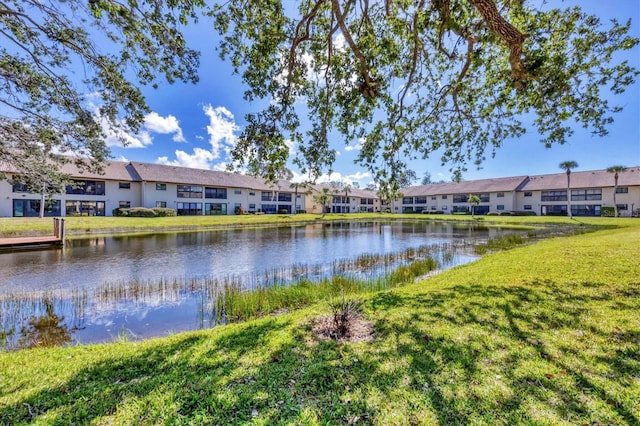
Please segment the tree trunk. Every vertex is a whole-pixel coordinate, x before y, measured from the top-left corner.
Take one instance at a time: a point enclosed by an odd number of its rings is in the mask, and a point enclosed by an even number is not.
[[[572,219],[571,204],[571,200],[570,181],[570,174],[571,174],[570,170],[567,170],[567,214],[570,219]]]

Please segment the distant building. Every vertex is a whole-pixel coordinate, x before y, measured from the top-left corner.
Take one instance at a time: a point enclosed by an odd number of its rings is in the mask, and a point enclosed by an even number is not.
[[[67,187],[65,193],[52,195],[45,200],[45,212],[46,216],[110,216],[115,208],[142,207],[163,207],[175,209],[179,215],[232,215],[238,212],[273,214],[302,212],[321,213],[323,208],[315,201],[315,195],[322,191],[323,185],[303,185],[281,180],[272,185],[259,178],[231,173],[147,163],[109,161],[104,166],[104,174],[81,172],[72,165],[65,166],[64,171],[72,177],[74,184]],[[333,198],[328,207],[328,212],[339,213],[382,212],[388,209],[394,213],[442,212],[447,213],[466,212],[469,208],[468,197],[472,194],[479,196],[480,204],[474,207],[475,214],[509,211],[526,211],[541,215],[563,215],[567,213],[567,198],[571,197],[572,215],[577,216],[600,216],[602,207],[613,207],[614,175],[603,170],[590,171],[572,171],[571,176],[571,187],[568,194],[566,173],[532,176],[520,176],[407,187],[401,190],[402,197],[384,205],[375,191],[353,188],[329,188]],[[0,170],[9,178],[0,182],[0,217],[20,217],[39,216],[41,194],[27,193],[27,188],[19,183],[19,171],[0,166]],[[619,175],[616,201],[620,215],[627,216],[640,207],[640,167],[630,167]]]
[[[441,211],[446,213],[465,212],[469,210],[468,198],[472,193],[480,198],[480,204],[474,207],[475,214],[485,214],[489,212],[516,211],[533,212],[538,215],[567,215],[568,197],[571,197],[571,207],[573,216],[601,216],[601,207],[614,207],[614,175],[603,169],[593,171],[572,171],[571,176],[571,184],[569,194],[567,190],[567,178],[566,173],[530,176],[520,176],[408,187],[402,190],[403,197],[393,201],[393,213],[408,212]],[[616,202],[620,216],[630,216],[634,210],[640,208],[640,167],[629,167],[626,171],[619,174]]]

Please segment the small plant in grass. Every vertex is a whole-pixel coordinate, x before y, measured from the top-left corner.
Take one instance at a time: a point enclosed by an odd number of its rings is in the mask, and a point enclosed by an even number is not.
[[[332,311],[334,334],[336,340],[342,339],[350,336],[351,329],[354,323],[359,319],[362,312],[362,301],[355,299],[348,299],[343,292],[340,299],[331,302],[330,307]]]

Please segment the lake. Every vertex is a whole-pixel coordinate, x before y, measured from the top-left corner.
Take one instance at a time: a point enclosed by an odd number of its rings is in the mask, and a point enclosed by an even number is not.
[[[356,221],[267,228],[254,228],[197,232],[115,236],[72,239],[61,249],[0,253],[0,345],[8,349],[35,345],[37,339],[59,338],[59,343],[90,343],[110,341],[121,338],[142,339],[217,325],[209,308],[213,295],[206,282],[231,280],[246,289],[302,278],[319,280],[337,273],[372,279],[409,260],[401,253],[421,247],[428,247],[430,255],[440,262],[442,269],[476,259],[470,243],[514,232],[466,223]],[[350,267],[350,261],[362,255],[387,255],[394,259],[391,265],[365,270]]]

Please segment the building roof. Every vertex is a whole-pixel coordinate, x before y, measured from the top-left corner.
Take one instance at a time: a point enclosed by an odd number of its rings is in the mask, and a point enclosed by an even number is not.
[[[348,195],[349,197],[360,198],[379,198],[377,192],[377,191],[352,187],[349,188]],[[309,184],[307,186],[317,193],[321,192],[324,187],[329,188],[331,195],[341,196],[345,196],[345,190],[341,187],[336,188],[332,186],[324,184]]]
[[[471,194],[515,191],[527,180],[527,176],[517,176],[513,177],[499,178],[435,184],[416,186],[401,189],[402,194],[407,197],[416,196],[441,195],[456,194]]]
[[[572,171],[570,176],[571,188],[591,188],[614,187],[614,175],[604,170],[596,170],[594,171]],[[523,186],[523,190],[559,190],[566,189],[567,185],[567,177],[565,172],[554,174],[530,176],[528,182]],[[640,167],[629,167],[623,172],[619,173],[618,186],[636,186],[640,185]]]
[[[73,163],[64,164],[60,170],[75,179],[83,178],[92,179],[126,181],[140,181],[139,177],[133,168],[129,163],[114,161],[105,161],[102,165],[103,169],[103,173],[98,173],[86,170],[81,170]]]
[[[251,176],[225,172],[157,164],[137,162],[130,163],[142,181],[185,184],[217,186],[232,188],[243,188],[270,191],[284,191],[289,192],[294,191],[289,182],[284,180],[280,180],[275,183],[268,183],[263,179]]]

